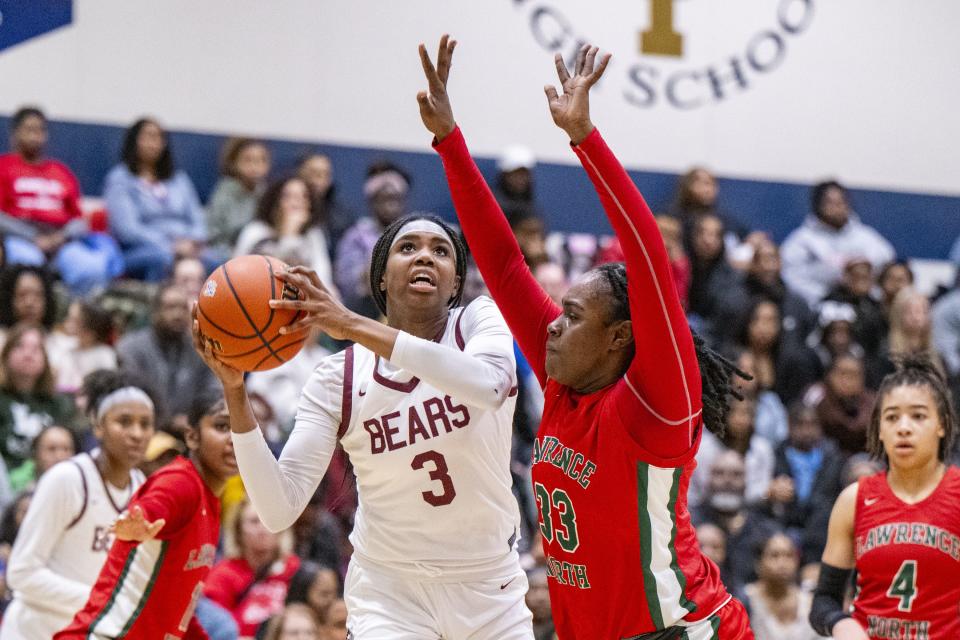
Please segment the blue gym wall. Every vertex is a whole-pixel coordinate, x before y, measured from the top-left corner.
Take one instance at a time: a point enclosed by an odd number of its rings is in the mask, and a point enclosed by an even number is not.
[[[954,197],[898,192],[852,189],[853,204],[863,219],[889,238],[903,258],[945,259],[954,241],[960,234],[960,197]],[[433,152],[413,153],[302,142],[270,140],[275,174],[290,170],[301,155],[310,150],[321,150],[332,158],[341,200],[356,211],[363,211],[362,184],[366,166],[375,159],[388,158],[406,167],[415,178],[409,202],[412,210],[434,210],[451,219],[454,214],[439,160]],[[734,213],[751,227],[768,231],[779,241],[801,222],[808,209],[809,185],[720,178],[721,208]],[[610,233],[603,212],[587,178],[578,166],[540,164],[535,171],[538,199],[549,217],[548,226],[552,230]],[[124,128],[75,122],[51,121],[49,155],[65,161],[78,175],[85,195],[100,195],[106,173],[116,163]],[[218,177],[218,156],[224,136],[173,130],[170,137],[177,164],[191,176],[205,201]],[[630,171],[634,179],[655,211],[664,209],[672,199],[676,181],[674,174]],[[493,158],[478,158],[478,164],[489,180],[496,173]],[[0,127],[7,131],[9,117],[0,116]],[[6,135],[0,148],[7,150]]]

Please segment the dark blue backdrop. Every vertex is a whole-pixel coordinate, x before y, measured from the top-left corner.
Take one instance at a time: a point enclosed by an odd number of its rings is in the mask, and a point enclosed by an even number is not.
[[[960,197],[868,190],[852,190],[853,204],[864,220],[889,238],[903,257],[945,259],[954,240],[960,235]],[[424,136],[424,153],[414,153],[286,141],[269,141],[276,174],[291,169],[300,155],[313,148],[329,154],[333,160],[339,192],[346,205],[363,211],[362,186],[366,165],[375,159],[388,158],[407,168],[415,178],[410,197],[411,209],[435,211],[451,219],[454,215],[440,164]],[[808,210],[809,185],[720,178],[721,208],[734,213],[752,228],[768,230],[779,242],[800,223]],[[538,199],[549,216],[548,227],[555,230],[609,233],[609,227],[588,179],[579,167],[541,163],[535,171]],[[77,173],[85,195],[100,195],[105,174],[117,161],[123,129],[119,127],[58,121],[50,123],[51,140],[49,154],[66,162]],[[224,136],[178,131],[170,133],[177,164],[192,177],[202,198],[206,199],[218,176],[218,155]],[[632,171],[632,176],[655,211],[666,208],[673,195],[676,181],[675,174]],[[488,177],[495,175],[494,159],[480,158],[477,164]],[[0,116],[0,124],[6,132],[9,118]]]

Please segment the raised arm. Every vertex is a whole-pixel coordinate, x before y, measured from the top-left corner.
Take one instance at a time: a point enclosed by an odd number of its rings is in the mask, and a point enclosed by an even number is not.
[[[428,91],[421,91],[417,97],[424,126],[435,136],[434,146],[441,157],[457,215],[470,249],[491,294],[542,386],[546,384],[545,361],[546,327],[561,311],[537,283],[526,264],[509,224],[470,154],[463,136],[456,124],[446,87],[455,43],[445,34],[441,39],[435,68],[424,46],[420,44],[420,58],[428,84]]]
[[[556,67],[562,87],[562,95],[551,85],[544,88],[555,124],[568,134],[575,151],[596,189],[606,213],[623,247],[626,261],[629,300],[636,353],[619,390],[624,416],[636,415],[629,407],[646,412],[667,426],[680,427],[676,437],[658,445],[660,456],[680,455],[692,444],[702,405],[700,372],[693,340],[672,276],[668,254],[655,219],[637,188],[592,123],[589,112],[589,90],[600,78],[611,57],[607,53],[596,65],[598,48],[586,45],[580,50],[573,75],[568,72],[560,56],[556,56]]]

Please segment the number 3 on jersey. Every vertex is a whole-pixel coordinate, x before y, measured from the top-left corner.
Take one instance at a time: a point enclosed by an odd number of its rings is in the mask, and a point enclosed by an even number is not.
[[[899,599],[898,611],[905,612],[911,611],[913,602],[918,594],[916,583],[917,577],[916,560],[907,560],[902,563],[893,580],[886,594],[887,597]]]
[[[572,502],[565,490],[557,488],[550,494],[542,484],[535,483],[535,493],[541,517],[540,529],[542,534],[547,541],[551,543],[555,535],[559,545],[566,551],[572,553],[578,548],[579,542],[576,524],[576,515]],[[554,529],[552,518],[552,509],[557,509],[561,526]]]
[[[429,479],[441,482],[442,493],[436,493],[432,491],[422,491],[423,500],[432,506],[438,507],[450,504],[457,495],[444,456],[435,450],[431,450],[419,454],[412,459],[411,466],[414,470],[422,470],[429,461],[435,468],[429,472]]]

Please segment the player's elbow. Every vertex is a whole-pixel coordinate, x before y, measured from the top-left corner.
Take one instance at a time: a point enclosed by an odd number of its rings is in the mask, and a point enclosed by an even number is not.
[[[277,514],[260,514],[260,518],[262,523],[271,533],[278,534],[283,532],[290,528],[295,522],[298,516],[291,516],[286,513],[281,513]]]
[[[35,572],[34,568],[27,566],[20,562],[10,560],[12,561],[8,564],[5,576],[7,587],[11,590],[23,592],[28,587],[29,581],[29,577]]]

